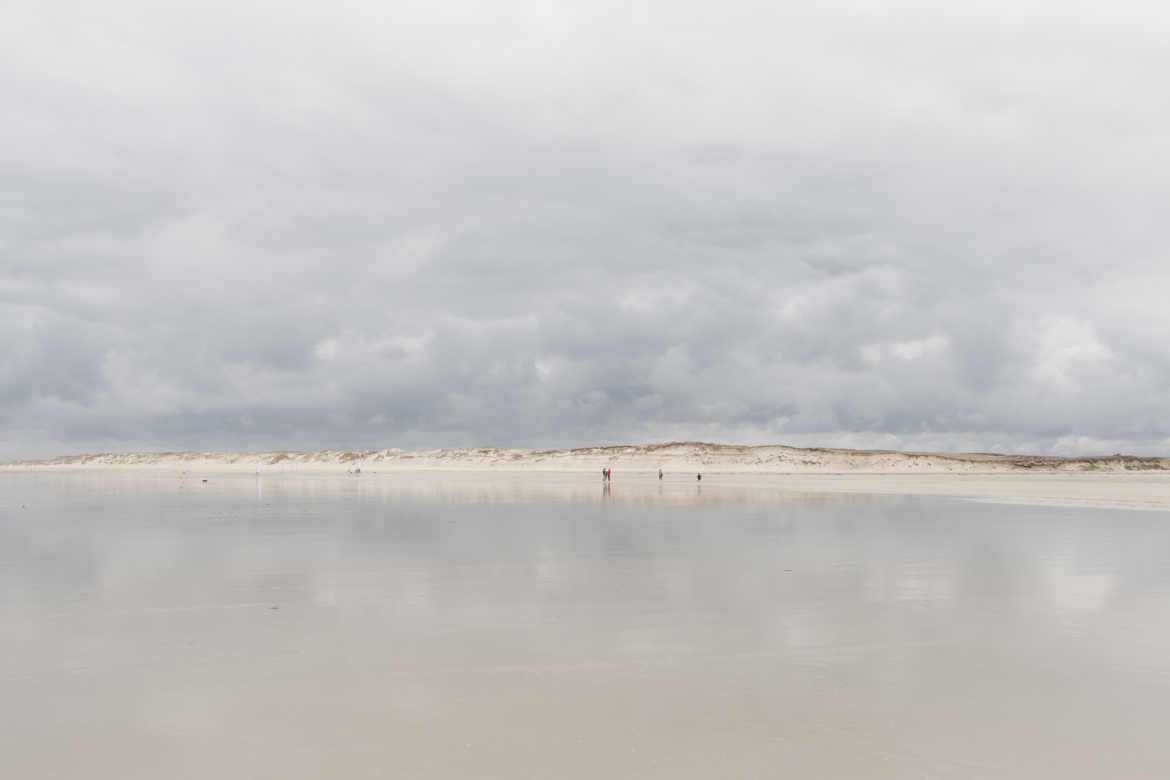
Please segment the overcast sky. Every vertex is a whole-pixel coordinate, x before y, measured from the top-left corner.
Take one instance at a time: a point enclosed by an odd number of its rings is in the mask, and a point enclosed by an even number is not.
[[[1161,3],[995,2],[451,2],[15,2],[0,11],[0,459],[122,449],[218,449],[498,445],[551,447],[672,440],[963,450],[1170,453],[1170,88],[1170,14]]]

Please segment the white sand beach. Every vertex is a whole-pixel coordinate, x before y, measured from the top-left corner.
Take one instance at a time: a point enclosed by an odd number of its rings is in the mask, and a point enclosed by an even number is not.
[[[689,442],[554,450],[491,448],[436,449],[412,451],[398,449],[321,451],[112,453],[68,456],[0,465],[3,470],[154,470],[194,476],[220,473],[282,475],[361,472],[364,477],[410,473],[421,486],[453,480],[482,482],[484,486],[512,484],[526,476],[540,476],[539,485],[555,491],[560,483],[591,479],[607,466],[615,472],[614,485],[638,492],[657,482],[657,471],[662,468],[670,485],[704,474],[703,488],[709,491],[756,488],[787,493],[832,493],[947,496],[1005,503],[1170,510],[1170,459],[1119,455],[1070,458],[970,453],[952,454],[765,446],[751,447]]]

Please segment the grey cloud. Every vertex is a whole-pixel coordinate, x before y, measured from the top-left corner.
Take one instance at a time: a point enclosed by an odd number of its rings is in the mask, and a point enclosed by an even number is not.
[[[397,5],[392,25],[379,5],[347,2],[335,8],[206,5],[180,10],[118,2],[96,23],[53,4],[0,11],[0,89],[13,119],[0,129],[0,458],[117,448],[511,445],[553,446],[673,438],[928,448],[1164,452],[1170,438],[1163,249],[1167,105],[1155,74],[1166,70],[1158,22],[1139,14],[1047,4],[970,7],[957,22],[931,6],[900,2],[871,15],[848,3],[805,8],[734,3],[718,10],[671,3],[616,27],[604,5],[543,16],[452,5],[445,17],[424,4]]]

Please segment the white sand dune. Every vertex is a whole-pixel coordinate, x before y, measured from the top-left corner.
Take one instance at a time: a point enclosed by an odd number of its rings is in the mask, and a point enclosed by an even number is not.
[[[542,450],[487,447],[406,451],[402,449],[244,452],[228,453],[202,452],[110,453],[76,455],[3,464],[6,469],[115,468],[213,469],[219,471],[254,471],[258,461],[264,471],[348,471],[359,467],[366,470],[486,470],[565,471],[598,470],[606,466],[623,471],[685,470],[709,473],[864,474],[1131,473],[1170,471],[1170,458],[1142,457],[1118,455],[1067,458],[1048,456],[961,453],[957,454],[791,447],[778,445],[752,447],[694,442]]]
[[[750,500],[768,503],[817,494],[871,494],[943,496],[1001,503],[1170,510],[1170,459],[1119,455],[1071,458],[1011,455],[923,453],[767,446],[753,447],[688,443],[550,450],[478,448],[407,451],[398,449],[337,451],[113,453],[68,456],[0,465],[4,471],[130,472],[134,470],[175,475],[251,474],[259,469],[264,475],[286,477],[339,474],[360,470],[363,475],[387,479],[409,475],[409,482],[396,481],[393,489],[484,495],[502,491],[507,495],[592,496],[592,489],[581,492],[607,466],[615,471],[614,491],[605,500],[694,501]],[[663,484],[655,478],[659,467],[667,473]],[[697,485],[694,476],[700,471],[705,479]]]

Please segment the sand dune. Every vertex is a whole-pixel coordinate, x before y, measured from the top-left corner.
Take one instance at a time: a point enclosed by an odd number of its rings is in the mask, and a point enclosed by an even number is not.
[[[265,471],[421,470],[490,470],[557,471],[598,470],[606,466],[622,471],[684,470],[711,473],[842,474],[876,474],[1119,473],[1170,471],[1170,458],[1140,457],[1119,455],[1066,458],[1049,456],[961,453],[957,454],[791,447],[778,445],[748,447],[695,442],[546,450],[483,447],[407,451],[402,449],[244,452],[228,453],[202,452],[110,453],[75,455],[2,464],[5,469],[79,468],[208,469],[231,471],[254,471],[258,466]]]
[[[282,477],[342,475],[360,469],[367,489],[391,480],[395,490],[467,492],[480,500],[501,491],[512,497],[543,491],[546,496],[592,495],[602,467],[611,467],[615,472],[614,491],[594,498],[609,500],[684,501],[707,500],[748,500],[771,503],[799,496],[857,494],[944,496],[1002,503],[1170,510],[1170,459],[1121,455],[1071,458],[1020,455],[920,453],[769,446],[749,447],[686,442],[678,443],[553,450],[477,448],[406,451],[398,449],[339,451],[112,453],[68,456],[0,465],[3,471],[115,472],[181,476],[250,475],[258,469],[266,476]],[[653,477],[660,467],[667,473],[663,484]],[[705,479],[696,484],[694,473],[703,472]]]

